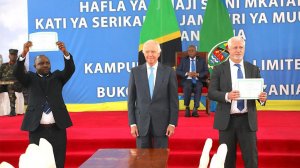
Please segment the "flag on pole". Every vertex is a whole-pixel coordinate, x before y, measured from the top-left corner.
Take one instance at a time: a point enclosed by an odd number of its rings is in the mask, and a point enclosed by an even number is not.
[[[173,8],[171,0],[151,0],[146,14],[146,17],[140,32],[139,55],[138,59],[139,65],[145,63],[145,59],[142,52],[143,44],[147,41],[151,39],[155,40],[159,43],[162,50],[160,56],[159,61],[163,64],[171,66],[175,66],[175,52],[182,51],[181,39],[181,35],[178,24],[174,9]]]
[[[222,63],[228,59],[229,54],[227,50],[227,40],[234,35],[233,31],[233,27],[225,4],[225,0],[208,0],[207,3],[206,10],[204,15],[203,22],[200,32],[200,38],[199,43],[198,50],[202,52],[208,52],[208,56],[207,60],[209,71],[212,74],[213,67]],[[215,111],[216,106],[216,102],[211,101],[211,111]]]
[[[232,23],[229,17],[229,15],[225,4],[225,0],[208,0],[207,3],[206,10],[204,15],[202,27],[200,31],[200,37],[198,49],[202,52],[208,52],[208,66],[211,73],[211,71],[213,66],[220,64],[228,59],[229,54],[227,50],[227,40],[234,36]]]
[[[200,51],[207,52],[208,52],[217,44],[223,41],[225,41],[232,37],[233,37],[233,28],[231,20],[230,20],[228,12],[224,0],[208,0],[203,20],[203,24],[200,33],[200,40],[199,47]]]

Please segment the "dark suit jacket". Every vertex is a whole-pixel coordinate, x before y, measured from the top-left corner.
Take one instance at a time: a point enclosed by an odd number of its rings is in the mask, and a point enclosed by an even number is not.
[[[178,117],[178,101],[177,84],[176,75],[173,69],[158,63],[155,85],[152,100],[149,92],[147,69],[146,64],[141,65],[132,69],[131,71],[128,90],[128,109],[129,125],[136,124],[139,132],[139,136],[145,136],[149,130],[150,122],[152,122],[153,130],[153,135],[160,136],[165,135],[167,128],[169,124],[177,125]]]
[[[181,77],[182,77],[182,80],[181,82],[183,85],[188,76],[185,75],[186,73],[190,71],[190,58],[187,56],[182,58],[179,65],[176,69],[176,73]],[[204,59],[199,57],[196,57],[196,72],[199,73],[199,77],[197,77],[199,81],[204,82],[205,82],[207,74],[208,74],[208,68],[206,63]]]
[[[208,90],[208,96],[210,99],[218,102],[217,104],[214,121],[214,128],[218,129],[219,130],[225,130],[228,126],[228,125],[230,118],[231,103],[225,101],[225,94],[228,92],[232,91],[232,86],[229,60],[227,60],[227,61],[217,66],[215,66],[213,72],[211,76],[210,86]],[[257,114],[255,100],[247,100],[248,118],[249,126],[252,131],[256,131],[257,129]],[[253,65],[248,62],[244,61],[245,74],[245,78],[260,78],[260,72],[258,67]]]
[[[44,83],[42,78],[36,73],[30,72],[24,74],[24,64],[25,60],[21,61],[18,60],[14,70],[14,74],[19,81],[26,87],[28,88],[29,96],[29,100],[28,105],[23,121],[21,129],[23,130],[32,131],[36,130],[39,126],[42,115],[42,107],[46,100],[47,100],[52,111],[57,126],[62,129],[72,126],[72,123],[64,102],[62,94],[62,90],[64,85],[70,78],[75,70],[75,66],[71,55],[69,60],[64,59],[65,64],[65,68],[61,71],[57,70],[49,75],[46,80],[46,84]],[[41,89],[45,86],[45,90]]]

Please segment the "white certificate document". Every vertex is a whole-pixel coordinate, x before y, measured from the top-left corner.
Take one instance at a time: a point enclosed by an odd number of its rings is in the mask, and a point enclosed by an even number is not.
[[[239,90],[240,94],[240,98],[238,99],[258,99],[261,92],[263,92],[264,80],[263,78],[251,78],[247,79],[237,79],[237,90]]]
[[[57,45],[56,44],[57,40],[58,42],[58,36],[57,32],[35,32],[37,33],[33,33],[29,34],[29,41],[33,42],[32,43],[32,47],[30,49],[31,52],[46,51],[57,51],[59,50]]]

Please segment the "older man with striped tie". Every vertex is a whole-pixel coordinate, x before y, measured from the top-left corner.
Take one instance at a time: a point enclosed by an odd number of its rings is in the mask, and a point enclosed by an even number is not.
[[[219,130],[219,144],[225,143],[228,147],[228,151],[225,163],[225,168],[236,168],[236,155],[237,143],[239,143],[245,165],[244,168],[258,168],[258,163],[257,140],[256,134],[257,128],[257,117],[256,104],[255,100],[239,100],[240,92],[234,87],[237,83],[237,79],[252,78],[261,78],[259,68],[244,60],[245,46],[245,40],[241,37],[237,36],[229,39],[228,42],[228,50],[230,54],[229,59],[225,62],[217,66],[215,66],[211,76],[210,86],[208,92],[208,96],[210,99],[218,102],[215,115],[214,124],[214,128]],[[263,105],[265,105],[267,99],[267,95],[265,92],[261,92],[258,96],[258,101]]]
[[[25,131],[29,131],[29,142],[39,145],[40,138],[45,138],[52,145],[57,168],[62,168],[64,167],[66,152],[66,145],[67,141],[66,128],[73,125],[65,105],[62,95],[62,91],[63,87],[71,77],[75,70],[75,67],[72,56],[67,50],[63,42],[57,42],[58,47],[63,55],[65,67],[62,71],[58,70],[51,72],[51,67],[50,60],[44,55],[40,55],[35,58],[34,65],[36,72],[32,72],[24,73],[24,64],[26,56],[32,44],[29,40],[24,45],[22,54],[18,58],[17,64],[14,69],[14,74],[19,81],[28,89],[29,95],[29,100],[27,109],[23,121],[21,129]]]

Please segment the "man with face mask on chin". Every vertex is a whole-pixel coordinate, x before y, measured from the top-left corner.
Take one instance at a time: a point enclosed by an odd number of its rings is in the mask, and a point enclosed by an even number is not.
[[[14,74],[19,82],[20,81],[28,90],[29,96],[28,106],[23,121],[21,129],[25,131],[29,131],[29,140],[30,142],[38,145],[40,138],[44,138],[51,143],[53,150],[57,168],[63,168],[65,162],[67,137],[65,129],[73,125],[65,105],[62,95],[62,91],[63,87],[71,77],[75,70],[75,67],[72,56],[67,50],[63,42],[57,42],[58,47],[63,54],[65,67],[62,71],[58,70],[51,72],[51,67],[50,60],[44,55],[40,55],[35,58],[34,65],[36,72],[32,72],[24,73],[24,64],[26,56],[32,44],[29,40],[24,45],[22,54],[18,57],[17,64],[14,69]]]

